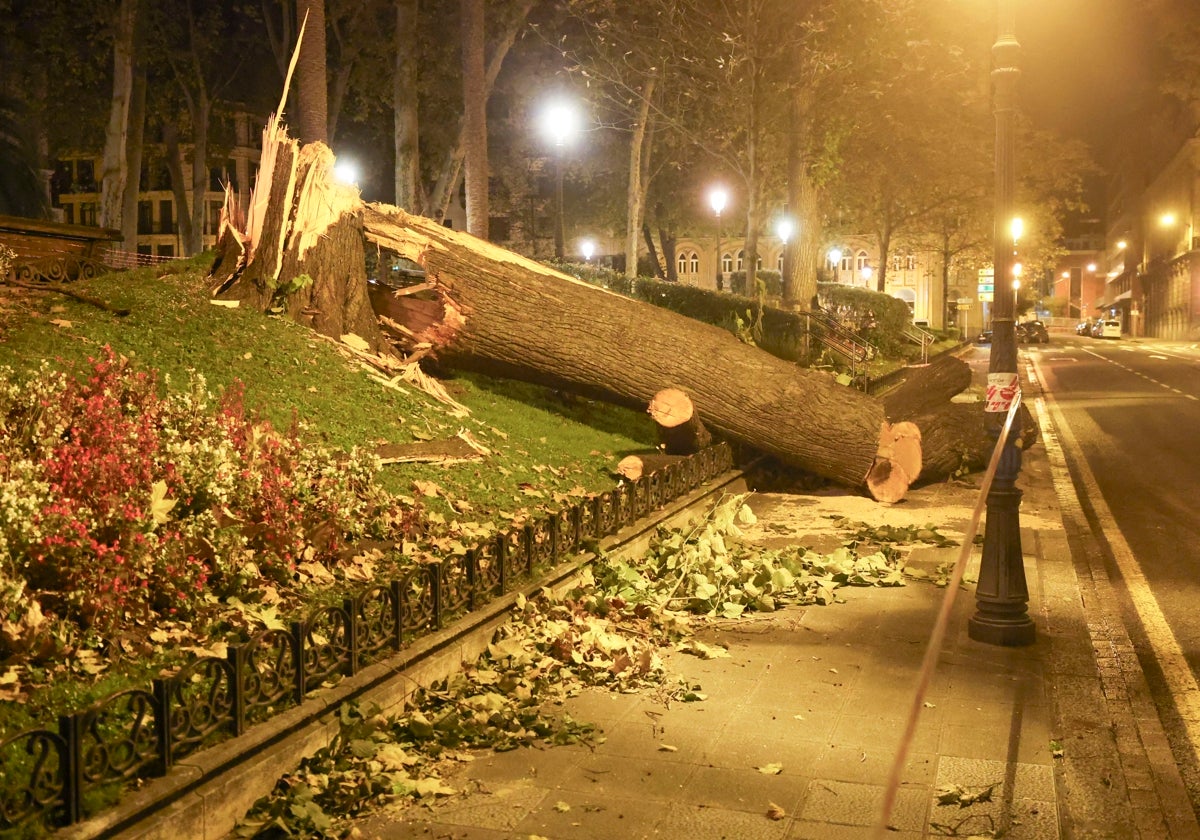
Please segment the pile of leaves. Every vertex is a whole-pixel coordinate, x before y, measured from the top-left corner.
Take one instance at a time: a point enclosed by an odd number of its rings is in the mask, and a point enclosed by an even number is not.
[[[257,804],[238,829],[242,837],[339,837],[339,821],[379,808],[394,807],[457,793],[444,779],[446,768],[472,759],[470,748],[488,748],[501,751],[527,746],[593,742],[599,738],[593,726],[577,722],[556,707],[564,698],[592,685],[625,692],[658,686],[670,697],[686,701],[703,699],[691,685],[669,683],[657,649],[679,638],[688,622],[604,595],[586,571],[575,588],[560,600],[546,590],[530,600],[520,595],[510,617],[477,662],[449,678],[414,692],[402,714],[390,717],[346,707],[341,710],[341,729],[334,741],[279,781],[273,793]]]
[[[640,559],[609,561],[598,574],[614,594],[630,602],[660,608],[683,610],[702,615],[736,618],[746,611],[773,611],[783,604],[830,604],[837,600],[836,589],[845,586],[904,586],[904,575],[898,552],[886,545],[868,554],[859,555],[850,544],[825,555],[799,545],[769,550],[745,540],[740,525],[751,525],[756,521],[742,494],[726,499],[689,532],[661,529],[650,551]]]
[[[234,386],[215,398],[197,375],[188,389],[164,394],[156,377],[107,349],[77,376],[44,365],[34,376],[19,377],[10,369],[0,370],[0,665],[61,659],[75,649],[108,650],[116,640],[144,639],[151,627],[188,620],[224,598],[256,603],[277,596],[276,587],[292,585],[301,564],[336,567],[349,547],[363,538],[399,541],[416,530],[420,506],[401,504],[375,485],[376,460],[367,452],[336,453],[318,445],[300,424],[281,431],[245,409],[242,389]]]
[[[849,547],[824,555],[801,548],[766,551],[745,540],[740,525],[752,524],[754,517],[741,494],[727,499],[690,530],[662,529],[649,553],[634,562],[603,557],[582,572],[576,586],[559,599],[544,589],[535,599],[518,596],[514,610],[479,660],[443,682],[416,691],[401,715],[387,718],[343,709],[341,735],[331,744],[281,780],[244,820],[239,832],[242,837],[338,837],[344,820],[381,807],[404,807],[413,802],[457,793],[446,781],[448,768],[473,758],[467,748],[512,749],[525,746],[588,742],[601,738],[592,728],[560,713],[557,704],[589,686],[618,691],[654,690],[664,702],[705,700],[701,688],[666,674],[659,651],[668,647],[709,659],[728,655],[724,649],[689,639],[696,615],[736,618],[748,610],[772,610],[785,603],[830,604],[842,586],[895,586],[904,584],[895,551],[858,556]]]

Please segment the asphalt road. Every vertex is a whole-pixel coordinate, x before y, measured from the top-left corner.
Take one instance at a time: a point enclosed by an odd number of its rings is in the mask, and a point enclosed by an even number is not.
[[[1200,343],[1151,340],[1107,340],[1055,336],[1050,345],[1021,348],[1043,383],[1071,476],[1114,582],[1122,587],[1126,621],[1177,757],[1194,795],[1200,792],[1200,688],[1200,446]]]

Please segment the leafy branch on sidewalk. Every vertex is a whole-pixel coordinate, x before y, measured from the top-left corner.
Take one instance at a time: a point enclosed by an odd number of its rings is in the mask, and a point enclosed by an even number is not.
[[[825,555],[798,547],[768,551],[744,539],[741,528],[755,519],[742,494],[728,498],[687,531],[662,529],[650,551],[635,561],[601,558],[561,597],[543,589],[535,598],[518,597],[514,610],[479,660],[448,679],[415,691],[401,714],[388,717],[344,707],[338,738],[279,781],[273,794],[258,803],[238,831],[242,837],[343,837],[348,820],[380,808],[398,808],[458,793],[447,781],[455,766],[473,759],[468,748],[512,749],[529,746],[598,742],[604,738],[593,727],[574,720],[556,707],[588,686],[623,692],[653,689],[664,702],[704,700],[701,688],[665,674],[659,650],[668,646],[711,659],[728,653],[688,638],[699,614],[705,617],[735,617],[752,610],[773,610],[785,604],[830,604],[839,600],[835,590],[845,586],[898,586],[904,583],[896,553],[881,551],[863,557],[846,547]]]

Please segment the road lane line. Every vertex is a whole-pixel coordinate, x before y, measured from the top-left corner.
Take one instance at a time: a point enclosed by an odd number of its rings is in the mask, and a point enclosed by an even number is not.
[[[1101,533],[1096,536],[1108,543],[1133,605],[1185,729],[1188,745],[1194,757],[1200,760],[1200,687],[1148,583],[1137,559],[1121,534],[1074,435],[1051,392],[1045,386],[1045,379],[1035,361],[1034,365],[1042,385],[1044,403],[1052,417],[1055,430],[1063,448],[1075,452],[1079,481],[1096,515]]]

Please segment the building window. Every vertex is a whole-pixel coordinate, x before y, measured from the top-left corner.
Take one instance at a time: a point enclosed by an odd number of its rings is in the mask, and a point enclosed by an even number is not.
[[[82,192],[93,192],[97,191],[97,187],[94,172],[94,164],[92,160],[79,160],[75,162],[76,170],[75,184],[79,188],[75,191]]]
[[[692,251],[690,255],[690,274],[699,274],[699,270],[700,260],[697,252]]]
[[[733,271],[733,256],[727,252],[721,255],[721,271],[727,273]]]
[[[860,271],[868,266],[869,263],[867,251],[861,249],[856,256],[856,268]]]
[[[905,258],[906,269],[909,271],[913,271],[916,270],[916,258],[915,254],[909,253]]]
[[[680,252],[677,257],[677,272],[682,275],[688,273],[688,256],[686,252]]]
[[[173,208],[173,202],[170,200],[159,200],[159,233],[174,233]]]
[[[138,225],[137,229],[139,235],[148,235],[153,233],[153,209],[151,201],[138,201]]]
[[[853,256],[847,251],[842,258],[841,263],[841,270],[846,271],[852,270],[853,266]]]
[[[174,244],[159,244],[157,247],[157,256],[174,258],[175,254]]]
[[[784,254],[782,250],[778,256],[777,261],[776,270],[782,274],[783,270],[784,258]]]
[[[98,205],[94,202],[81,202],[79,206],[79,216],[78,223],[82,225],[94,226],[98,224]]]
[[[741,272],[744,268],[744,250],[738,250],[736,257],[736,270]]]

